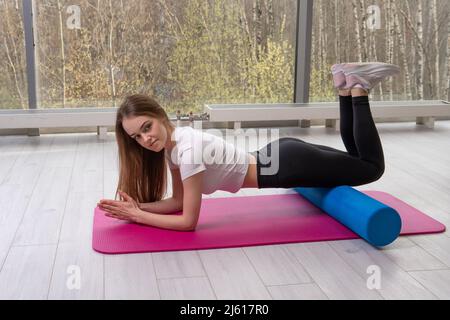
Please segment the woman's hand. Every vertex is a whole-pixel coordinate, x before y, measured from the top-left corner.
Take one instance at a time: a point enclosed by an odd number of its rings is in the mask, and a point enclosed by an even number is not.
[[[133,222],[137,222],[139,217],[143,212],[140,208],[139,203],[124,192],[120,191],[119,190],[119,194],[124,201],[108,200],[101,200],[98,204],[99,208],[106,212],[105,216],[121,220]]]

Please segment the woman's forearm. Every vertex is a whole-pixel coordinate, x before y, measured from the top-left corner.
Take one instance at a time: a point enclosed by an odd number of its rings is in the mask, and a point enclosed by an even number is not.
[[[189,225],[185,216],[181,215],[163,215],[146,212],[141,210],[139,215],[134,219],[136,223],[147,225],[160,228],[173,230],[180,231],[191,231],[195,230],[195,226]]]
[[[178,212],[182,210],[182,204],[176,199],[172,197],[159,201],[150,203],[142,203],[139,205],[141,210],[142,210],[153,213],[162,214],[168,214]]]

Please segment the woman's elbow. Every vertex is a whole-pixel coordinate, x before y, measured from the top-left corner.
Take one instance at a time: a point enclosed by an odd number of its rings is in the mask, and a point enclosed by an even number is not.
[[[194,217],[196,218],[190,216],[186,216],[183,223],[183,229],[186,231],[195,231],[196,228],[198,223],[198,217]]]
[[[182,216],[182,225],[184,230],[187,231],[195,231],[196,228],[199,220],[200,210],[191,210],[187,209],[189,210],[184,210]]]
[[[183,226],[182,230],[184,231],[191,232],[196,230],[197,224],[198,223],[192,224],[194,223],[188,223],[184,225]]]
[[[185,229],[186,232],[194,232],[196,229],[196,225],[194,226],[190,226]]]

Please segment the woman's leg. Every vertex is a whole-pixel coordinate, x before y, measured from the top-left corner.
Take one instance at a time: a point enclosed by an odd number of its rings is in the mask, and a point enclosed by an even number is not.
[[[363,160],[372,163],[384,172],[384,155],[381,141],[374,121],[371,112],[368,94],[364,89],[352,89],[352,98],[354,118],[353,130],[355,142],[358,150],[359,156]]]
[[[349,89],[347,90],[340,90],[339,93],[340,119],[340,129],[341,137],[348,153],[350,155],[358,157],[359,156],[357,148],[355,142],[353,130],[353,106],[351,90]],[[301,140],[300,141],[309,144],[318,148],[322,150],[332,151],[346,154],[346,152],[327,146],[305,142]]]
[[[340,131],[341,137],[348,153],[349,154],[357,157],[359,154],[355,142],[353,130],[353,104],[352,99],[351,90],[340,90],[339,98],[340,112]],[[310,144],[319,148],[319,149],[344,153],[346,152],[334,148],[322,145],[309,143]]]
[[[384,172],[384,157],[380,139],[375,124],[373,120],[367,95],[362,95],[354,88],[355,95],[352,100],[353,119],[350,123],[348,108],[344,109],[343,107],[349,107],[349,99],[342,99],[341,110],[343,116],[341,120],[341,133],[348,153],[325,146],[311,144],[295,138],[280,138],[277,143],[270,143],[264,148],[258,151],[258,182],[259,188],[281,188],[306,187],[333,187],[341,185],[348,185],[355,186],[369,183],[378,180]],[[277,173],[273,175],[264,174],[261,169],[278,167]],[[277,147],[279,152],[272,152],[273,147]],[[349,128],[353,127],[353,135]],[[265,159],[261,163],[260,159]],[[271,160],[268,164],[267,159]]]
[[[355,142],[353,126],[354,126],[353,117],[353,102],[352,97],[351,90],[340,90],[339,98],[340,106],[340,131],[343,142],[349,154],[356,157],[359,155],[357,147]]]

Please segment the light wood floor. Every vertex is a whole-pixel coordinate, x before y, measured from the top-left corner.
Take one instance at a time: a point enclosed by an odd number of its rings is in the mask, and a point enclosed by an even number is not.
[[[108,141],[100,142],[95,134],[61,134],[36,137],[13,136],[0,138],[0,299],[450,299],[450,232],[434,235],[402,237],[383,250],[377,250],[361,240],[309,243],[229,249],[123,255],[104,255],[94,252],[91,247],[93,209],[100,198],[112,198],[117,180],[117,152],[113,133],[109,133]],[[386,162],[386,172],[382,179],[372,184],[356,188],[360,190],[378,190],[388,192],[450,226],[450,121],[437,122],[434,130],[418,127],[413,123],[393,123],[377,124],[384,147]],[[345,150],[339,133],[321,126],[308,129],[294,128],[281,128],[281,136],[297,137],[309,142],[323,144]],[[218,197],[241,196],[292,192],[284,189],[265,190],[243,189],[237,194],[218,192],[209,196]],[[381,270],[381,289],[369,290],[366,282],[370,276],[366,269],[374,264]],[[80,274],[80,289],[73,289],[73,274]]]

